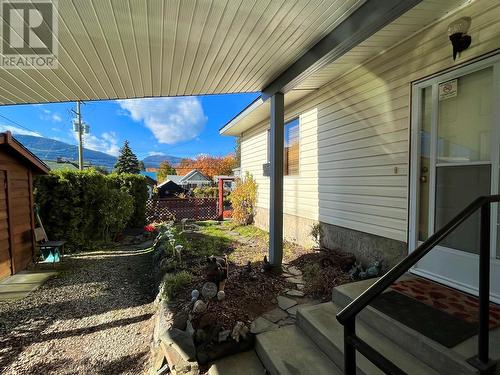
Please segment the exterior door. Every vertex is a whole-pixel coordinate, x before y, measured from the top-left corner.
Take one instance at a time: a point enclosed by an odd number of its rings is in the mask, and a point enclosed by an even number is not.
[[[7,194],[6,173],[4,170],[0,170],[0,280],[11,275],[11,256],[10,252],[9,231],[8,217],[7,200]]]
[[[500,64],[497,56],[427,80],[414,85],[413,92],[411,215],[410,234],[410,251],[447,223],[467,205],[481,195],[498,194],[499,190]],[[417,264],[413,272],[476,295],[478,287],[478,259],[480,232],[479,210]],[[491,298],[500,303],[500,252],[498,244],[499,210],[495,204],[492,208]]]

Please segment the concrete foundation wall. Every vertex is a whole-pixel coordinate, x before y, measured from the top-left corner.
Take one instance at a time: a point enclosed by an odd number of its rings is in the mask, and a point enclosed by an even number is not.
[[[314,220],[288,214],[284,214],[284,235],[285,239],[291,242],[297,243],[307,248],[312,247],[314,244],[313,240],[310,234],[312,226],[317,222]],[[254,223],[257,227],[267,231],[269,230],[269,210],[265,208],[257,207]]]
[[[332,249],[339,249],[343,251],[352,253],[356,256],[357,261],[361,261],[364,265],[370,264],[374,261],[380,261],[385,272],[401,260],[408,254],[407,247],[407,243],[400,241],[367,233],[321,222],[322,232],[322,245],[327,248]]]

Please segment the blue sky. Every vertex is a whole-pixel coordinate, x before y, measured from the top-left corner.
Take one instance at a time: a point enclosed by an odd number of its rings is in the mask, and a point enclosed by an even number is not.
[[[232,94],[191,97],[139,99],[120,101],[104,101],[88,102],[82,106],[82,119],[90,125],[91,133],[85,138],[85,147],[115,155],[126,139],[129,141],[134,151],[141,159],[151,154],[165,154],[183,157],[191,157],[201,154],[224,155],[234,151],[234,138],[219,136],[218,129],[237,114],[259,95],[257,94]],[[70,111],[75,108],[75,103],[58,103],[54,104],[8,106],[0,107],[0,131],[11,130],[14,134],[18,133],[38,135],[76,145],[76,136],[72,131],[71,122],[75,115]]]

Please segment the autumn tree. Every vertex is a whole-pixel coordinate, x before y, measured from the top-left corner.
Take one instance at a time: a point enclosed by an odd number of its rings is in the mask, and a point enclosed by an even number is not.
[[[184,175],[188,173],[192,170],[197,169],[210,178],[212,178],[217,175],[230,175],[236,166],[236,157],[232,154],[222,157],[217,157],[202,155],[194,159],[183,159],[176,168],[177,174],[180,175]]]
[[[168,161],[165,160],[160,163],[159,169],[157,173],[157,178],[159,183],[165,181],[168,175],[176,175],[176,169],[170,165]]]

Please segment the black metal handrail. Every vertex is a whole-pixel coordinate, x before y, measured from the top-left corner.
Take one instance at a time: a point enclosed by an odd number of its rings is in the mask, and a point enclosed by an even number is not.
[[[425,241],[404,259],[395,266],[341,311],[336,315],[338,321],[344,325],[344,372],[348,375],[356,375],[356,350],[360,351],[378,367],[388,374],[404,374],[404,372],[387,359],[356,336],[355,323],[356,316],[384,291],[405,274],[422,258],[466,220],[479,209],[481,209],[479,263],[479,322],[478,345],[478,355],[467,361],[479,370],[480,374],[490,374],[497,364],[489,358],[489,313],[490,265],[491,203],[500,202],[500,195],[492,195],[479,197],[466,207],[449,222]]]

